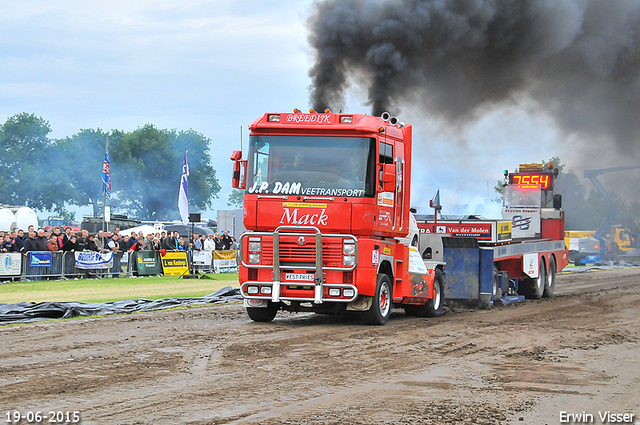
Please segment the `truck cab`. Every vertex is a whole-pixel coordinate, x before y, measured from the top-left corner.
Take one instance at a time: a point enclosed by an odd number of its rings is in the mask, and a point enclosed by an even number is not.
[[[233,187],[244,189],[244,225],[248,231],[241,236],[239,246],[239,281],[249,316],[255,321],[271,321],[279,310],[328,312],[360,311],[370,324],[383,324],[387,320],[392,304],[405,302],[413,289],[409,274],[409,245],[407,241],[410,225],[410,166],[412,129],[387,114],[377,117],[367,115],[293,110],[293,113],[266,113],[251,124],[247,159],[242,159],[242,152],[234,152]],[[424,303],[433,295],[422,278],[414,278],[424,289],[423,299],[418,293],[413,302]],[[425,269],[422,276],[434,278]]]

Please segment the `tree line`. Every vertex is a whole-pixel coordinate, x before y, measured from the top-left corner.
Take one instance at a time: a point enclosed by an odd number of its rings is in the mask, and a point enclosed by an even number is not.
[[[190,207],[196,209],[209,209],[221,188],[211,163],[209,151],[211,140],[192,129],[183,131],[159,129],[150,123],[128,133],[120,130],[83,129],[74,135],[59,139],[50,139],[51,128],[48,121],[33,114],[22,113],[9,117],[0,127],[0,165],[4,171],[0,175],[0,204],[25,205],[40,211],[49,210],[64,216],[70,216],[67,207],[93,205],[94,216],[102,215],[102,173],[107,137],[109,141],[110,171],[112,183],[112,195],[108,203],[113,210],[141,220],[167,220],[179,218],[177,203],[184,151],[188,149],[188,159],[190,171],[188,194]]]

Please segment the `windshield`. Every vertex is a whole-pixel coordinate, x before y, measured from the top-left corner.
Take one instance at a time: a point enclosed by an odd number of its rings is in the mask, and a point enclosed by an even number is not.
[[[540,186],[524,185],[506,185],[503,190],[504,194],[504,207],[541,207],[541,191]]]
[[[359,137],[272,136],[253,135],[250,138],[250,151],[248,161],[247,192],[262,194],[294,194],[310,196],[344,196],[355,197],[374,196],[375,139]]]

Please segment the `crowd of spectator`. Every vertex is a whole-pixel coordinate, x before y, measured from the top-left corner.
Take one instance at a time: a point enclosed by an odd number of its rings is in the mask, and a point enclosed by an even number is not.
[[[77,235],[70,226],[63,230],[59,227],[53,227],[50,231],[42,228],[35,230],[34,226],[29,226],[27,236],[22,229],[10,232],[0,231],[0,252],[17,252],[26,253],[30,251],[64,251],[68,252],[83,251],[92,251],[101,252],[118,251],[129,252],[141,250],[148,250],[185,251],[190,249],[207,251],[222,250],[237,250],[237,245],[234,237],[229,235],[227,229],[222,233],[203,235],[194,234],[193,238],[181,237],[177,231],[167,233],[165,231],[150,233],[145,237],[143,232],[126,234],[126,230],[122,232],[116,227],[113,232],[100,230],[97,234],[91,234],[86,230],[81,230]]]

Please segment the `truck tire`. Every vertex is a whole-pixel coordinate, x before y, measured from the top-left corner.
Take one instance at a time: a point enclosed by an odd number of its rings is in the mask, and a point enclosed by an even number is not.
[[[392,289],[389,277],[385,274],[378,274],[376,290],[371,308],[361,314],[366,324],[373,325],[384,325],[390,317],[392,304]]]
[[[554,294],[555,283],[556,267],[555,261],[552,256],[550,259],[548,272],[544,290],[543,297],[548,298],[552,298]]]
[[[523,295],[528,299],[538,299],[542,298],[544,291],[546,283],[546,270],[545,266],[544,261],[540,261],[539,266],[539,274],[538,278],[526,278],[523,282]]]
[[[270,322],[276,317],[278,310],[278,305],[271,302],[269,302],[267,308],[246,307],[247,313],[251,320],[258,322]]]
[[[404,307],[407,316],[430,317],[438,317],[442,315],[444,311],[444,283],[441,270],[437,269],[435,271],[434,286],[435,296],[424,305],[408,305]]]

